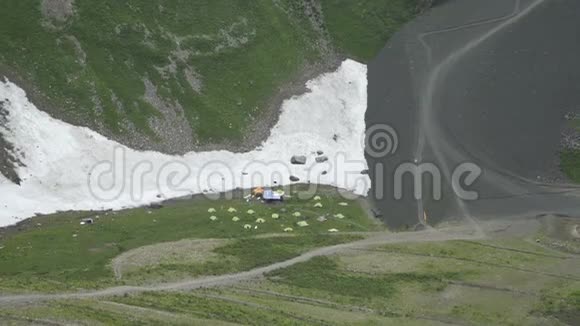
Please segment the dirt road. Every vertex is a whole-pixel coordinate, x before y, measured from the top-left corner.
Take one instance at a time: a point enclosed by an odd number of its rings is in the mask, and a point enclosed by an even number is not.
[[[456,226],[443,229],[429,229],[417,232],[401,233],[370,233],[366,239],[349,243],[320,248],[310,251],[291,259],[243,272],[217,276],[205,277],[169,283],[147,286],[118,286],[94,291],[71,293],[41,294],[10,295],[0,297],[0,306],[5,305],[66,299],[95,298],[128,294],[151,291],[176,291],[230,285],[243,281],[251,280],[261,277],[266,273],[279,269],[288,267],[298,263],[304,262],[314,257],[332,255],[342,251],[350,249],[397,243],[414,242],[429,242],[453,240],[473,240],[486,238],[486,234],[492,234],[499,231],[505,232],[514,222],[509,223],[501,221],[477,226],[471,225]]]

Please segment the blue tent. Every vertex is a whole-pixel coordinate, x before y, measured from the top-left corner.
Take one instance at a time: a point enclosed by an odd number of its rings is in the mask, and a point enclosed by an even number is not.
[[[283,195],[274,191],[270,189],[266,189],[263,194],[263,199],[269,201],[282,201],[283,199]]]

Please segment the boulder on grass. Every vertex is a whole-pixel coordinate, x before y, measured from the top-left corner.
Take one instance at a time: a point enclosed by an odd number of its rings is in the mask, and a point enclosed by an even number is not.
[[[163,204],[159,203],[153,203],[149,205],[149,208],[152,209],[160,209],[164,207]]]

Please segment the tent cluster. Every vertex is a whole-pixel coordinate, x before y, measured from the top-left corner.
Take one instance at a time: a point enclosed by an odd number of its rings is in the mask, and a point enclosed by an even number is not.
[[[285,192],[281,190],[273,190],[269,188],[259,187],[255,187],[257,188],[252,189],[252,194],[251,196],[256,199],[262,200],[265,202],[280,202],[284,201]]]
[[[271,198],[272,193],[270,193],[271,189],[267,189],[259,187],[252,190],[252,197],[257,198]],[[303,219],[301,211],[295,211],[290,215],[300,220],[295,223],[295,226],[302,228],[310,227],[309,221]],[[258,225],[266,223],[267,219],[260,217],[256,217],[253,224],[244,224],[243,228],[247,230],[258,229]],[[237,214],[238,210],[233,207],[228,207],[227,212],[233,215],[231,219],[234,222],[240,222],[241,218]],[[319,195],[312,198],[315,202],[313,206],[315,208],[323,208],[322,199]],[[214,208],[209,208],[207,212],[211,214],[209,218],[212,221],[217,221],[220,219],[216,216],[217,210]],[[321,222],[326,222],[328,219],[328,215],[326,214],[317,218],[316,221]],[[282,224],[281,226],[284,232],[294,232],[293,228]],[[256,211],[252,209],[249,209],[244,213],[248,216],[256,215]],[[281,215],[277,213],[272,213],[270,217],[274,220],[281,219]],[[338,213],[331,216],[337,219],[344,219],[345,215]],[[327,230],[332,233],[339,232],[335,227]],[[348,206],[347,202],[342,202],[337,205],[344,206]],[[276,196],[283,197],[284,193],[276,193]],[[286,208],[282,208],[281,211],[286,212]]]

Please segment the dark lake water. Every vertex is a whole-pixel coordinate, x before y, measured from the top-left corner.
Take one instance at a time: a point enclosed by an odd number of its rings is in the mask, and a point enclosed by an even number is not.
[[[448,0],[409,24],[392,39],[369,67],[367,127],[385,124],[396,130],[398,147],[387,155],[367,155],[373,187],[370,195],[390,226],[415,225],[426,214],[430,224],[449,218],[484,218],[522,216],[555,213],[575,216],[580,214],[580,191],[573,185],[549,182],[557,173],[557,161],[561,130],[566,112],[580,108],[580,1],[570,0],[519,1],[497,0]],[[420,178],[422,199],[416,200],[414,192],[415,181],[412,172],[397,178],[403,168],[414,165],[430,170]],[[455,172],[458,185],[465,191],[477,192],[478,200],[463,200],[452,187]],[[470,174],[479,176],[467,186],[465,178]],[[434,167],[440,175],[441,186],[437,185],[437,174],[431,171]],[[474,165],[481,169],[481,174],[474,173]],[[441,199],[435,198],[440,188]],[[401,186],[397,188],[397,180],[402,180]]]

